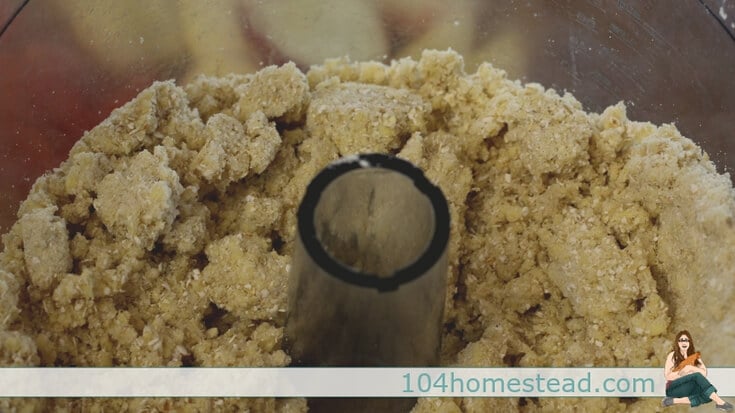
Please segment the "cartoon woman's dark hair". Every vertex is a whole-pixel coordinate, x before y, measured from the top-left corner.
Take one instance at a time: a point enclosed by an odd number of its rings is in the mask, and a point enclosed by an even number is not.
[[[687,349],[687,357],[695,353],[696,352],[692,336],[687,330],[682,330],[677,333],[672,346],[673,352],[673,356],[674,366],[678,366],[685,358],[681,353],[678,346],[678,342],[681,337],[686,336],[689,340],[689,346]],[[702,361],[697,360],[695,365],[700,365]]]

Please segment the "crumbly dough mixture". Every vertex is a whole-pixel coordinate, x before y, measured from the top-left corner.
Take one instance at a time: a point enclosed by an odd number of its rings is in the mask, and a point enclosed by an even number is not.
[[[0,256],[0,365],[79,366],[288,366],[290,358],[282,349],[287,277],[295,230],[295,210],[310,179],[330,161],[361,151],[392,152],[416,164],[445,192],[452,213],[450,263],[442,360],[446,366],[662,366],[673,332],[686,327],[695,336],[710,366],[735,364],[735,314],[729,306],[735,296],[734,194],[728,175],[719,175],[705,153],[673,126],[628,121],[623,103],[608,108],[601,114],[585,113],[573,96],[507,79],[504,72],[485,63],[473,74],[464,73],[462,57],[453,52],[425,51],[419,61],[405,59],[386,64],[331,59],[303,74],[294,64],[266,68],[254,74],[197,79],[183,88],[169,81],[155,83],[82,137],[61,166],[39,179],[18,212],[18,221],[3,238],[4,250]],[[16,407],[49,411],[306,411],[304,399],[17,399],[0,401],[2,412]],[[414,412],[561,411],[649,411],[659,405],[656,399],[420,399]]]

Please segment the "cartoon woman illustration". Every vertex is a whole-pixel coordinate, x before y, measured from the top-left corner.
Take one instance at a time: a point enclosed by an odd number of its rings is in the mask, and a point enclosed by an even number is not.
[[[685,330],[677,333],[673,346],[673,350],[667,356],[664,369],[664,373],[666,380],[666,396],[661,403],[665,407],[677,404],[689,404],[693,407],[714,401],[718,410],[733,411],[733,405],[725,401],[719,397],[714,386],[706,379],[707,369],[694,345],[691,334]]]

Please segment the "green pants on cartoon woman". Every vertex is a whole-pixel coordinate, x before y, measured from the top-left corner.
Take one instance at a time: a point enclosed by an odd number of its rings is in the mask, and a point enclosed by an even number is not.
[[[666,396],[671,397],[688,397],[692,407],[712,401],[710,397],[712,393],[716,392],[715,387],[700,373],[694,373],[679,378],[669,383],[666,390]]]

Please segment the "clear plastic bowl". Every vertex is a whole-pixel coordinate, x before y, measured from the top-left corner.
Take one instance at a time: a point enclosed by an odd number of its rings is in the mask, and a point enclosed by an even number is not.
[[[466,70],[471,71],[484,60],[507,70],[510,77],[572,92],[590,111],[598,111],[621,100],[627,102],[629,118],[660,123],[675,122],[684,135],[699,143],[724,173],[735,165],[735,36],[735,3],[710,0],[680,2],[630,1],[526,1],[520,2],[375,0],[284,1],[229,0],[217,2],[177,1],[56,0],[27,2],[17,0],[0,3],[0,22],[7,22],[24,5],[0,39],[0,232],[5,232],[13,222],[20,201],[24,199],[36,178],[65,159],[73,142],[154,80],[172,78],[184,83],[197,73],[217,74],[252,71],[264,66],[294,60],[303,70],[327,57],[351,56],[352,60],[389,60],[407,55],[417,55],[422,48],[453,48],[465,56]]]

